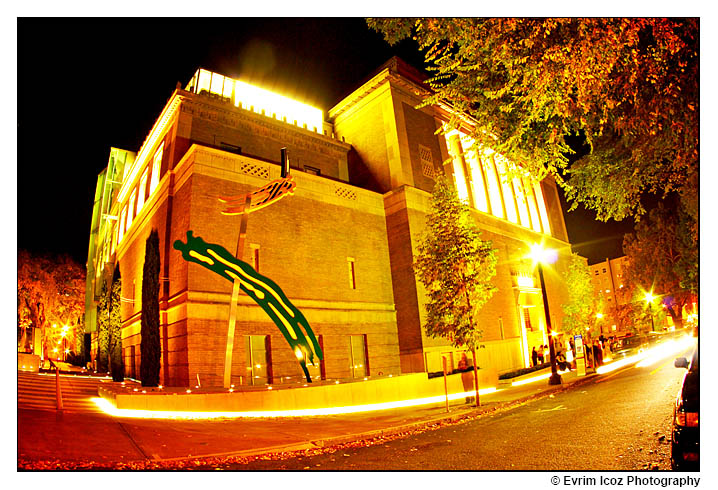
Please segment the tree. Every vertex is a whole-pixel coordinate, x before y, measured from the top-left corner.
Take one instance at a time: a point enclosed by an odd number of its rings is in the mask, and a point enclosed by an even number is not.
[[[449,125],[456,128],[464,115],[477,122],[472,135],[477,144],[495,149],[539,178],[551,172],[573,202],[572,209],[580,203],[597,212],[598,220],[619,219],[645,213],[640,197],[648,193],[666,194],[677,190],[687,213],[693,220],[694,243],[697,239],[697,202],[699,94],[698,19],[631,18],[423,19],[368,19],[369,26],[382,33],[390,44],[413,36],[424,53],[427,69],[435,74],[428,82],[433,92],[423,104],[448,103],[456,112]],[[569,167],[568,155],[573,152],[565,138],[582,135],[591,150]]]
[[[107,372],[110,367],[108,361],[109,339],[110,319],[108,291],[106,281],[103,279],[101,291],[97,306],[97,322],[98,342],[96,356],[96,368],[97,372]]]
[[[625,278],[631,290],[647,292],[663,296],[661,301],[677,328],[682,326],[682,309],[693,297],[695,290],[691,290],[691,283],[698,287],[694,280],[697,273],[697,259],[690,247],[686,248],[682,242],[686,238],[678,233],[681,220],[680,214],[660,203],[650,211],[647,220],[643,220],[636,224],[635,232],[624,236],[623,249],[629,263],[625,269]]]
[[[481,339],[482,331],[475,319],[476,314],[497,289],[490,282],[496,271],[496,254],[490,242],[482,240],[478,229],[472,220],[468,206],[460,201],[456,192],[443,177],[438,177],[431,198],[432,211],[427,217],[426,232],[418,246],[418,253],[414,265],[416,276],[425,287],[427,295],[425,330],[430,337],[440,337],[448,339],[454,347],[467,347],[473,350]]]
[[[76,353],[81,348],[75,341],[77,334],[83,327],[82,322],[76,321],[84,314],[85,274],[84,268],[65,255],[36,255],[24,250],[19,250],[17,275],[18,283],[18,326],[22,329],[33,327],[40,330],[45,346],[45,358],[49,354],[50,344],[59,339],[59,333],[65,325],[69,327],[66,336],[69,343],[66,347]],[[20,346],[21,350],[30,346]],[[29,336],[25,335],[25,339],[29,340]]]
[[[116,266],[114,273],[110,294],[109,302],[108,341],[108,349],[107,347],[111,375],[114,381],[124,381],[124,369],[122,357],[122,340],[121,335],[122,331],[121,320],[121,290],[122,284],[119,266]]]
[[[596,295],[591,281],[590,272],[586,260],[577,254],[573,253],[567,270],[563,274],[568,292],[567,302],[562,305],[564,316],[562,322],[564,330],[572,334],[584,334],[586,327],[592,327],[596,324],[597,314],[601,312],[600,297]]]
[[[142,287],[141,338],[140,348],[141,354],[140,375],[142,386],[158,386],[159,382],[160,362],[161,351],[159,325],[159,273],[160,269],[159,238],[157,230],[153,228],[146,242],[145,260],[143,268]]]

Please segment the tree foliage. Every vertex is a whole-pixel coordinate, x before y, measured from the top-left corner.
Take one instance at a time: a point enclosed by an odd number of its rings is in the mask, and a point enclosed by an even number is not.
[[[121,335],[122,331],[121,322],[121,294],[122,282],[119,267],[116,267],[110,292],[109,301],[109,314],[107,342],[107,348],[110,370],[114,381],[124,381],[124,369],[122,357],[122,340]]]
[[[99,372],[108,372],[110,367],[108,362],[109,344],[110,316],[110,299],[108,294],[107,283],[103,278],[101,291],[97,306],[97,319],[98,345],[96,355],[96,370]]]
[[[433,91],[424,104],[448,103],[457,113],[450,123],[457,127],[460,116],[470,116],[477,123],[472,135],[479,145],[491,147],[540,178],[552,172],[576,207],[579,202],[596,211],[600,220],[639,216],[645,212],[639,197],[647,193],[679,192],[687,213],[697,220],[699,19],[631,18],[506,18],[482,19],[422,18],[418,19],[368,19],[369,26],[382,33],[390,44],[412,36],[424,52],[427,69],[435,75],[428,81]],[[584,136],[591,150],[568,168],[568,136]]]
[[[623,249],[629,263],[625,269],[625,277],[630,289],[640,296],[640,291],[653,293],[662,297],[661,301],[677,327],[682,325],[681,316],[683,306],[689,302],[697,290],[697,254],[694,247],[685,245],[686,236],[679,233],[678,229],[683,222],[681,211],[677,213],[661,203],[649,212],[648,218],[636,224],[635,233],[625,235]]]
[[[436,182],[432,196],[432,211],[427,217],[427,229],[420,243],[414,266],[417,277],[427,290],[426,319],[425,328],[428,336],[446,338],[456,347],[474,348],[481,338],[482,331],[475,319],[476,314],[497,289],[490,283],[496,272],[496,254],[490,242],[482,240],[478,229],[472,220],[468,206],[459,200],[457,193],[447,182],[445,178],[439,177]]]
[[[142,386],[158,386],[159,381],[161,350],[159,324],[159,273],[160,269],[159,238],[157,230],[153,228],[146,242],[145,259],[143,268],[142,287],[141,337],[140,348],[141,352],[140,375]]]
[[[585,259],[574,253],[571,257],[568,268],[563,274],[568,292],[567,301],[562,306],[564,316],[562,322],[564,330],[572,334],[580,334],[585,332],[586,327],[593,327],[596,323],[596,315],[602,312],[599,296],[595,293],[588,265]]]
[[[24,250],[18,250],[18,326],[25,328],[31,326],[39,328],[45,342],[49,342],[55,333],[65,325],[71,327],[67,335],[68,349],[78,353],[81,346],[75,342],[83,327],[82,316],[84,312],[85,270],[68,256],[36,255]],[[59,329],[52,329],[53,325],[57,325]]]

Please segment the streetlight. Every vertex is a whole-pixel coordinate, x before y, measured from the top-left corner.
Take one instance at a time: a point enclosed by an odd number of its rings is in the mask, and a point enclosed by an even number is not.
[[[69,329],[70,328],[66,325],[65,325],[62,330],[61,337],[62,335],[63,347],[63,361],[66,361],[68,350],[66,346],[67,342],[67,340],[66,336]]]
[[[649,312],[651,319],[651,331],[655,331],[654,321],[653,317],[652,308],[652,303],[655,298],[656,297],[652,295],[652,292],[647,292],[644,297],[644,299],[648,304],[649,308]]]
[[[542,263],[547,263],[549,264],[555,262],[557,258],[557,254],[555,250],[545,249],[539,244],[535,244],[531,246],[530,256],[533,261],[538,267],[539,276],[542,294],[547,332],[550,340],[549,346],[551,369],[551,375],[549,379],[549,385],[557,385],[562,383],[561,377],[557,371],[556,356],[552,329],[550,319],[549,308],[544,280]]]

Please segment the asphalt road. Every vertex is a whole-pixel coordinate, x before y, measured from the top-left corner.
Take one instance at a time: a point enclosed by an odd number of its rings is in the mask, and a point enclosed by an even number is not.
[[[670,469],[670,435],[673,403],[686,370],[673,367],[673,356],[652,366],[640,368],[630,366],[596,378],[578,387],[524,405],[509,411],[414,434],[401,439],[382,441],[372,445],[352,444],[324,449],[318,454],[310,456],[303,455],[282,459],[256,460],[249,463],[225,466],[231,470],[361,470],[366,471],[389,470],[620,470]]]

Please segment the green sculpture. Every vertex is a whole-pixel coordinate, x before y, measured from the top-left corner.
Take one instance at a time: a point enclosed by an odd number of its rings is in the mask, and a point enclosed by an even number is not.
[[[194,237],[191,229],[187,234],[187,244],[178,239],[172,246],[181,252],[184,259],[198,264],[218,274],[231,282],[238,281],[240,288],[262,308],[280,330],[294,352],[309,383],[311,379],[306,366],[307,358],[313,366],[315,352],[319,359],[323,359],[323,354],[318,342],[304,315],[289,300],[279,286],[270,279],[260,274],[249,264],[235,257],[220,245],[207,243],[200,237]]]

